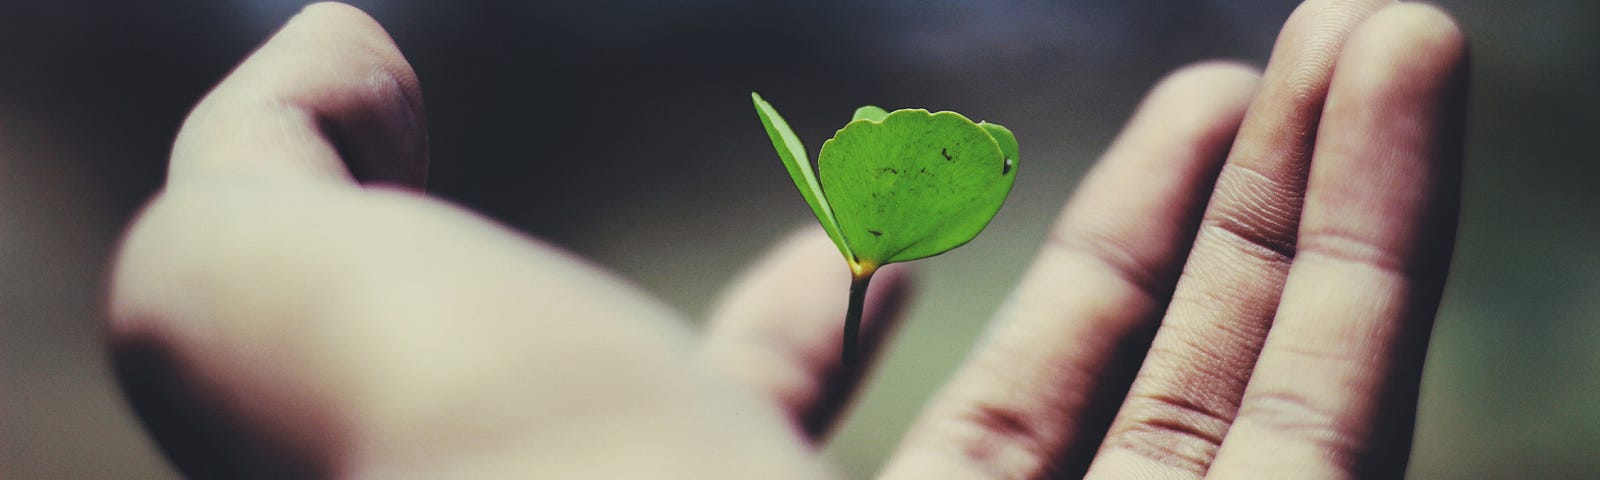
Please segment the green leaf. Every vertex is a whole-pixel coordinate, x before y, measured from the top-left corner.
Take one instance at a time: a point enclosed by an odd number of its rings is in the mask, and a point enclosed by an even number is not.
[[[893,111],[880,121],[852,121],[824,144],[818,158],[820,181],[853,262],[870,268],[936,255],[967,243],[981,231],[999,209],[1015,181],[1016,141],[1009,131],[997,125],[981,126],[954,112],[931,113],[918,109]]]
[[[851,121],[866,119],[875,122],[881,122],[889,114],[884,109],[870,105],[859,107],[855,112]]]
[[[871,105],[857,108],[851,121],[824,144],[818,158],[819,171],[814,172],[802,144],[775,110],[753,92],[752,100],[774,146],[794,182],[851,267],[852,278],[843,334],[842,363],[848,367],[857,363],[857,337],[868,283],[879,266],[937,255],[967,243],[983,230],[1000,208],[1013,185],[1019,159],[1017,138],[1001,124],[976,123],[954,112],[930,113],[922,109],[888,112]]]
[[[834,214],[825,196],[802,143],[775,109],[753,91],[751,96],[756,110],[773,145],[793,182],[827,234],[832,239],[843,256],[848,260],[853,260],[854,256],[842,235]]]

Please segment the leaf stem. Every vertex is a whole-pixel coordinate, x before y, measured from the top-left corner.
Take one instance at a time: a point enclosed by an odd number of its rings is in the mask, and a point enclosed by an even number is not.
[[[849,289],[849,297],[843,333],[843,342],[841,356],[842,363],[846,368],[853,367],[859,363],[859,334],[861,319],[863,312],[866,291],[876,269],[865,269],[852,275],[852,279]]]

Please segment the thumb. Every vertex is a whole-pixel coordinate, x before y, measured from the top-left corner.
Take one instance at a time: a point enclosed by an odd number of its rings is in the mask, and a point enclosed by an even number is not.
[[[420,189],[425,184],[427,165],[426,120],[417,76],[382,27],[358,9],[337,3],[321,3],[308,6],[238,67],[197,105],[185,122],[175,142],[168,177],[168,187],[206,179],[227,178],[287,178],[388,183]]]

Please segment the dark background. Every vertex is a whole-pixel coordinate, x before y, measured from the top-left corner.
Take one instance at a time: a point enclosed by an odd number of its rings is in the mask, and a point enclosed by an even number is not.
[[[811,220],[760,128],[747,94],[756,89],[779,108],[813,151],[862,104],[954,110],[1010,126],[1022,142],[1023,171],[1009,202],[985,234],[969,246],[923,263],[923,287],[890,356],[829,452],[858,477],[872,473],[925,399],[959,361],[989,314],[1016,279],[1079,175],[1106,145],[1147,87],[1169,70],[1204,58],[1227,57],[1261,65],[1294,2],[1104,0],[963,2],[940,0],[765,2],[632,0],[603,2],[356,2],[387,27],[422,78],[431,128],[433,192],[532,234],[546,237],[625,275],[692,314],[702,314],[725,281],[780,234]],[[188,107],[301,5],[296,1],[134,2],[32,2],[0,0],[0,273],[0,478],[167,478],[171,475],[111,385],[99,326],[105,267],[121,229],[161,181],[171,139]],[[1466,27],[1474,54],[1465,207],[1454,271],[1428,357],[1412,478],[1580,478],[1600,472],[1600,169],[1600,3],[1588,0],[1442,1]]]

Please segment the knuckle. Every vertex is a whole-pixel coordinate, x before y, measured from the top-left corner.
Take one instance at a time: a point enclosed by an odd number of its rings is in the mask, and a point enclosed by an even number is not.
[[[1295,240],[1303,197],[1302,186],[1285,183],[1237,163],[1228,163],[1218,179],[1213,202],[1202,222],[1203,229],[1219,233],[1241,250],[1271,261],[1286,263],[1295,256]]]
[[[1353,467],[1360,456],[1360,434],[1333,414],[1333,409],[1301,394],[1290,391],[1255,392],[1242,400],[1238,416],[1238,423],[1247,423],[1292,441],[1305,442],[1328,454],[1331,461],[1340,466]]]
[[[1169,309],[1169,316],[1160,326],[1149,352],[1151,362],[1156,362],[1166,373],[1181,372],[1188,381],[1225,382],[1215,386],[1241,389],[1249,377],[1270,329],[1276,298],[1267,303],[1231,288],[1180,288]],[[1205,282],[1226,281],[1220,278],[1205,278]]]
[[[1311,229],[1301,233],[1297,246],[1298,254],[1304,257],[1314,257],[1368,267],[1384,272],[1400,273],[1407,270],[1407,263],[1399,253],[1370,239],[1362,238],[1351,233],[1330,229]]]
[[[1041,421],[1026,408],[1017,405],[998,402],[977,402],[964,407],[962,411],[951,416],[938,427],[942,432],[937,438],[950,439],[949,447],[954,449],[958,458],[994,479],[1012,479],[1035,478],[1042,472],[1048,471],[1052,463],[1051,434],[1041,427]]]
[[[1123,422],[1108,435],[1105,445],[1133,453],[1168,466],[1197,474],[1203,475],[1214,458],[1231,423],[1231,416],[1215,407],[1205,405],[1180,395],[1158,394],[1136,394],[1130,396],[1123,408]]]

